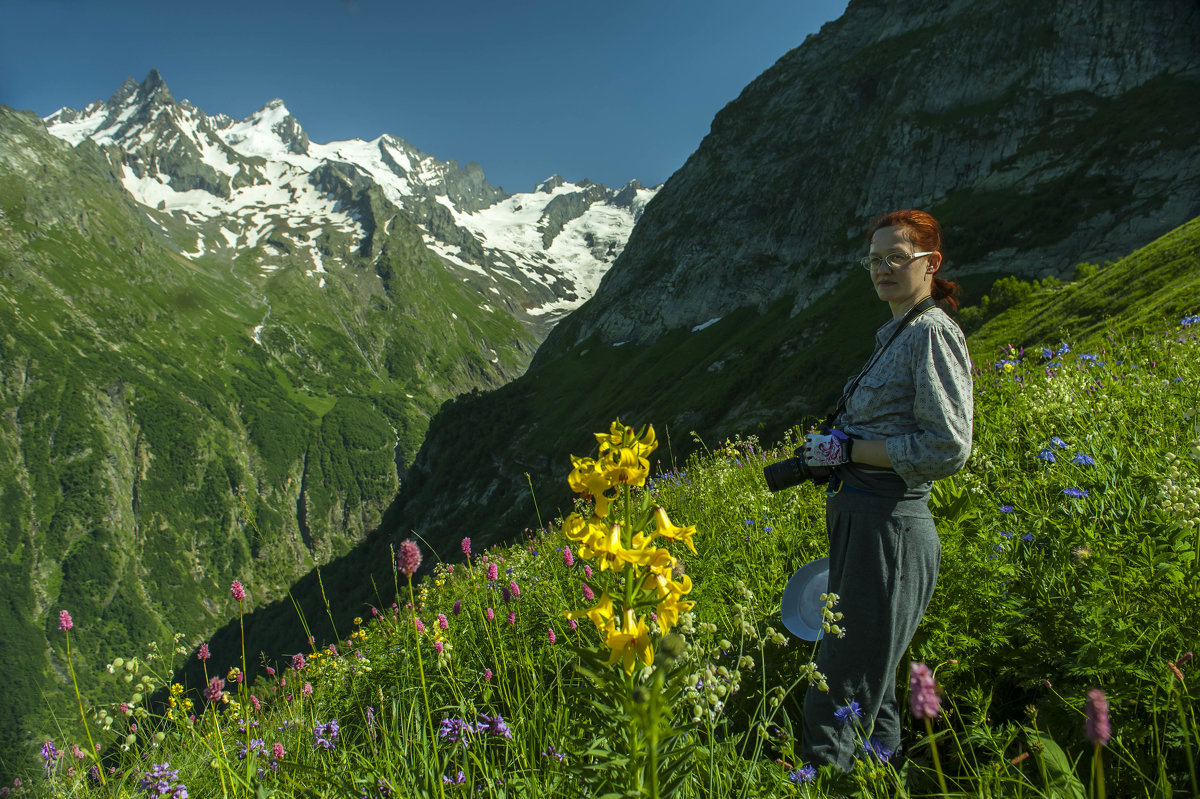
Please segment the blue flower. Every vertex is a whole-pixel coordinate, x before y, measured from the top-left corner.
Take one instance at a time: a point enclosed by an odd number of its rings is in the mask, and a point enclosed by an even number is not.
[[[1082,453],[1076,453],[1072,460],[1073,464],[1081,466],[1091,466],[1095,465],[1094,459],[1089,455]]]
[[[1053,358],[1055,354],[1053,351],[1047,348],[1042,348],[1041,352],[1043,357],[1047,360],[1049,360]]]
[[[1062,494],[1075,498],[1081,498],[1090,496],[1087,490],[1071,487],[1063,489]]]
[[[1055,355],[1058,356],[1071,352],[1071,348],[1064,343],[1060,347],[1056,352]]]
[[[1016,513],[1014,507],[1010,504],[1006,504],[999,507],[1000,512],[1008,514]]]
[[[812,765],[804,765],[788,774],[788,780],[794,784],[804,784],[813,781],[816,777],[816,768]]]
[[[1001,536],[1006,539],[1010,539],[1013,535],[1012,531],[1003,530],[999,532]]]
[[[883,743],[872,737],[863,744],[863,750],[865,754],[872,756],[883,762],[887,762],[893,754],[893,750],[886,747]]]
[[[1052,450],[1047,448],[1042,450],[1038,453],[1037,457],[1042,460],[1053,464],[1056,460],[1055,456]]]
[[[1050,443],[1054,446],[1060,449],[1064,449],[1068,446],[1064,440],[1057,436],[1055,436],[1050,439]]]
[[[1021,536],[1021,540],[1028,542],[1032,542],[1033,538],[1032,534],[1025,533]]]
[[[854,721],[858,721],[862,719],[861,706],[857,702],[852,700],[844,706],[839,708],[835,711],[835,717],[840,723],[845,724]]]

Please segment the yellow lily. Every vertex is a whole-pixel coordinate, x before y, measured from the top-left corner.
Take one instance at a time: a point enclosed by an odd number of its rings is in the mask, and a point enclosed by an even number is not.
[[[643,549],[628,549],[623,546],[621,539],[621,525],[613,524],[607,534],[597,535],[582,544],[580,550],[580,556],[587,560],[598,559],[598,568],[602,571],[610,569],[617,571],[625,562],[637,565],[646,565],[654,556],[654,552]]]
[[[633,609],[627,608],[624,613],[621,629],[617,630],[614,622],[610,620],[608,624],[606,642],[610,649],[609,666],[620,660],[627,674],[632,674],[636,660],[640,659],[644,665],[649,666],[653,661],[653,653],[648,625],[641,619],[635,617]]]
[[[678,527],[671,523],[663,507],[657,506],[653,513],[653,518],[655,533],[671,541],[682,541],[693,553],[697,552],[691,538],[696,532],[696,526]]]
[[[572,610],[567,613],[567,618],[577,620],[585,617],[590,619],[596,626],[598,632],[604,633],[609,622],[614,618],[612,597],[605,591],[593,607],[586,609]]]
[[[590,458],[577,458],[571,455],[571,460],[574,467],[568,478],[569,485],[574,492],[590,496],[595,500],[595,516],[602,518],[607,515],[608,508],[614,498],[608,494],[619,484],[615,474],[602,463]]]
[[[657,446],[656,437],[652,425],[647,425],[639,437],[631,427],[621,425],[620,420],[615,420],[610,426],[609,434],[599,433],[594,434],[598,442],[601,456],[611,449],[624,448],[630,448],[634,450],[637,457],[647,457]]]
[[[607,476],[616,483],[621,483],[638,486],[643,485],[649,473],[649,464],[647,459],[639,455],[636,449],[627,447],[609,448],[606,453],[602,453],[602,462]]]
[[[692,601],[681,601],[680,596],[672,595],[658,603],[656,610],[657,620],[663,635],[667,635],[673,627],[677,625],[680,615],[689,612],[696,603]]]
[[[585,522],[580,514],[574,512],[564,520],[562,528],[563,535],[569,539],[585,545],[597,536],[605,536],[606,530],[600,518],[593,516]]]

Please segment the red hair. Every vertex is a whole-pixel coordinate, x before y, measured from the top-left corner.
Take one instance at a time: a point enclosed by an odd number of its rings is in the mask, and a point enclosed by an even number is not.
[[[874,220],[868,228],[866,235],[868,243],[879,229],[890,227],[902,228],[905,237],[919,251],[942,252],[942,228],[935,218],[925,211],[910,209],[889,212]],[[931,295],[935,301],[943,304],[956,311],[959,307],[958,297],[961,287],[955,282],[942,279],[935,273],[932,277]],[[945,262],[943,253],[942,268]]]

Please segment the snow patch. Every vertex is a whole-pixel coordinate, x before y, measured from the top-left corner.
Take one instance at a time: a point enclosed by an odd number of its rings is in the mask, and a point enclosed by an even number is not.
[[[691,332],[697,332],[702,330],[720,321],[724,317],[715,317],[703,323],[697,325],[691,328]]]

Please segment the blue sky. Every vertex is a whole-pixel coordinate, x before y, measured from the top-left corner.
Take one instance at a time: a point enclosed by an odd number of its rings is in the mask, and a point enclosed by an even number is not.
[[[575,181],[587,178],[616,188],[634,177],[649,185],[663,181],[682,165],[708,131],[712,117],[748,83],[825,22],[841,16],[848,0],[610,0],[604,3],[558,0],[408,2],[404,0],[208,0],[204,2],[71,0],[0,0],[0,103],[46,115],[63,106],[81,108],[92,100],[108,98],[129,75],[140,81],[156,66],[177,100],[188,99],[208,113],[244,117],[275,97],[282,98],[314,142],[395,134],[440,159],[480,162],[491,184],[525,192],[553,172]]]

